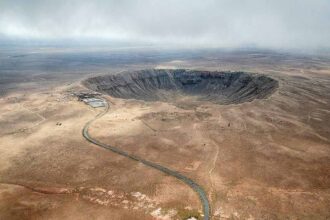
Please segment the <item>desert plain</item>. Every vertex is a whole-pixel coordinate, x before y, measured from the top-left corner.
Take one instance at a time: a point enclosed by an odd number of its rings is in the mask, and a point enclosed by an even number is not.
[[[173,177],[88,142],[82,135],[82,130],[86,123],[104,110],[104,108],[94,108],[78,100],[75,94],[84,91],[91,91],[83,82],[92,77],[119,74],[124,71],[171,69],[183,69],[207,71],[240,71],[261,74],[277,81],[279,86],[266,97],[235,103],[222,104],[206,100],[198,100],[193,96],[177,94],[164,100],[148,100],[120,98],[104,93],[100,96],[109,103],[109,111],[90,125],[89,132],[94,138],[129,153],[177,171],[193,180],[205,189],[210,205],[210,219],[330,219],[330,57],[310,54],[306,55],[253,50],[228,51],[216,50],[161,51],[150,49],[123,49],[83,51],[75,49],[27,48],[23,50],[2,50],[0,70],[1,74],[0,83],[0,219],[199,219],[203,219],[203,211],[198,195],[187,185]]]

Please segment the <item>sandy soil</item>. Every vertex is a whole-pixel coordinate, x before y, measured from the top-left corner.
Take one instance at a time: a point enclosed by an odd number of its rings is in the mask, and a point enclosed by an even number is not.
[[[267,99],[236,105],[218,105],[182,97],[174,103],[150,102],[109,98],[110,112],[92,125],[90,133],[104,142],[117,146],[129,152],[177,170],[193,179],[205,188],[211,201],[212,219],[330,219],[330,69],[328,61],[318,60],[311,65],[298,59],[283,61],[236,59],[232,57],[214,59],[163,62],[153,66],[194,68],[213,70],[229,69],[262,72],[280,81],[280,86],[277,92]],[[78,82],[70,85],[58,86],[54,89],[33,92],[17,91],[6,94],[0,100],[0,219],[183,219],[193,216],[200,217],[201,207],[196,194],[184,184],[168,176],[93,145],[82,139],[81,130],[84,124],[102,110],[89,107],[70,94],[83,88]]]

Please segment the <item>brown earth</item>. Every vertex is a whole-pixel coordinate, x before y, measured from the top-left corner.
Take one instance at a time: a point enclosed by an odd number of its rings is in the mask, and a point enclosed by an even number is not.
[[[176,103],[152,102],[119,99],[108,97],[110,104],[110,112],[94,123],[90,129],[91,135],[109,144],[117,146],[131,153],[179,171],[202,185],[207,192],[211,203],[212,219],[330,219],[330,61],[316,58],[290,59],[286,62],[257,57],[251,54],[244,56],[219,57],[213,59],[160,62],[153,67],[173,67],[214,70],[228,69],[261,72],[279,81],[279,89],[268,98],[232,105],[222,105],[194,100],[190,97],[180,96]],[[72,96],[73,91],[85,89],[78,83],[28,92],[22,90],[8,93],[0,99],[0,219],[180,219],[200,215],[201,207],[197,195],[184,184],[171,177],[93,145],[82,139],[81,130],[85,123],[102,110],[89,107]]]

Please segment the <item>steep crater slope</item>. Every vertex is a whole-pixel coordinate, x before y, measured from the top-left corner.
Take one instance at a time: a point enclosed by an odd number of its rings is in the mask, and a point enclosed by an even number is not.
[[[216,72],[189,70],[179,69],[175,70],[155,69],[153,70],[143,70],[126,72],[116,75],[109,75],[93,77],[88,79],[83,82],[84,85],[93,90],[99,92],[104,93],[117,98],[142,100],[149,101],[166,101],[170,102],[179,96],[181,97],[190,96],[200,101],[209,101],[220,104],[234,104],[265,98],[272,94],[278,88],[278,82],[271,78],[263,75],[241,72]]]

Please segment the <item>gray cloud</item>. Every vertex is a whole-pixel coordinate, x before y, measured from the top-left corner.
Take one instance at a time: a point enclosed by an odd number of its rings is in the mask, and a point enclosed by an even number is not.
[[[165,44],[177,44],[203,46],[220,46],[235,47],[247,45],[275,48],[313,48],[330,47],[330,0],[324,0],[219,0],[107,0],[96,0],[92,1],[74,0],[58,0],[54,1],[36,0],[0,0],[0,34],[4,36],[38,39],[91,39],[120,40],[136,42],[147,42]]]

